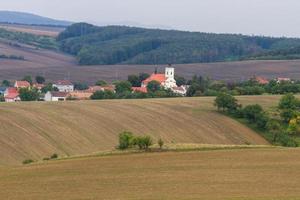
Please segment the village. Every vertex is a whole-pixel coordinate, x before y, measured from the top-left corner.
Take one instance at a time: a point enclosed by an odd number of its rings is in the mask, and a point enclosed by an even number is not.
[[[103,92],[108,91],[114,93],[116,92],[116,86],[113,84],[107,84],[90,86],[84,90],[76,90],[74,85],[71,81],[67,80],[59,80],[53,83],[51,88],[47,90],[44,94],[42,89],[48,86],[44,83],[31,83],[25,80],[19,80],[14,83],[13,87],[0,87],[0,95],[3,95],[5,102],[17,102],[22,100],[20,97],[20,90],[23,89],[34,90],[38,91],[40,95],[38,100],[43,101],[56,101],[79,100],[86,100],[91,99],[91,96],[97,92],[101,91]],[[178,86],[175,79],[175,69],[171,67],[167,67],[164,74],[156,72],[152,74],[147,78],[143,80],[140,87],[131,87],[131,93],[148,93],[148,88],[149,83],[155,83],[159,85],[163,89],[172,91],[175,95],[180,96],[186,96],[188,86],[184,85]]]
[[[300,93],[300,86],[298,82],[290,79],[280,77],[272,80],[259,76],[254,76],[248,80],[240,83],[236,83],[232,86],[233,83],[227,83],[227,86],[224,82],[216,81],[212,81],[206,78],[196,76],[190,81],[186,81],[183,77],[179,78],[176,78],[174,68],[170,66],[165,68],[165,73],[158,73],[156,69],[151,75],[146,75],[141,81],[140,86],[128,83],[127,92],[133,94],[132,98],[139,98],[139,97],[134,96],[135,94],[140,95],[140,98],[156,97],[163,97],[208,96],[215,96],[220,92],[228,92],[234,95],[260,95],[265,93],[276,94],[283,94],[288,92],[293,93]],[[20,94],[21,90],[30,91],[36,91],[38,95],[38,98],[30,100],[45,101],[57,101],[78,100],[101,99],[96,96],[105,96],[103,93],[111,94],[110,97],[102,97],[109,99],[113,98],[112,95],[117,93],[117,84],[110,84],[104,82],[103,84],[98,84],[84,88],[77,89],[74,83],[68,80],[60,80],[47,84],[43,81],[39,83],[30,83],[30,81],[24,80],[18,80],[14,82],[13,86],[8,87],[2,86],[0,88],[0,94],[5,102],[15,102],[22,101]],[[170,92],[162,94],[149,96],[147,95],[156,91],[157,90],[161,90]],[[128,95],[123,98],[129,98]],[[124,82],[120,82],[122,86]],[[125,80],[125,86],[127,82]]]

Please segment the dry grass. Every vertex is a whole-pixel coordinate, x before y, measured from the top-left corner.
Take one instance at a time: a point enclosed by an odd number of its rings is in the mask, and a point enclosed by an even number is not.
[[[117,137],[119,133],[125,130],[131,131],[137,134],[149,134],[156,140],[161,137],[166,143],[187,143],[210,144],[268,144],[265,140],[250,129],[234,120],[216,112],[213,106],[213,98],[179,98],[175,99],[122,100],[94,101],[48,103],[44,102],[0,104],[0,164],[19,164],[24,160],[29,158],[39,160],[54,153],[61,155],[74,155],[90,153],[105,150],[112,150],[117,144]],[[249,97],[246,101],[257,102],[268,98],[254,97]],[[271,101],[278,97],[272,97]]]
[[[300,193],[299,183],[300,175],[300,168],[299,149],[289,149],[273,148],[275,149],[220,150],[216,151],[154,153],[146,154],[119,155],[104,157],[84,158],[72,160],[60,161],[10,168],[0,168],[0,198],[13,200],[24,199],[36,200],[43,199],[67,200],[72,199],[84,200],[91,199],[123,200],[148,199],[171,199],[236,200],[294,200],[299,199]]]

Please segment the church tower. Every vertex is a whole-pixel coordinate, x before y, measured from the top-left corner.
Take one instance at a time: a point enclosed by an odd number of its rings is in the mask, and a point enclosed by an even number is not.
[[[176,81],[175,78],[175,69],[172,67],[170,66],[166,68],[165,71],[165,77],[166,79],[165,84],[165,88],[169,89],[170,88],[177,87]]]
[[[165,70],[165,75],[166,79],[174,79],[174,78],[175,74],[174,76],[175,69],[171,67],[167,67]]]

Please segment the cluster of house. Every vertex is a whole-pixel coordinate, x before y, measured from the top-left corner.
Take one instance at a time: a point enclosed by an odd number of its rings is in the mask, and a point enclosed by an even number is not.
[[[115,92],[115,85],[99,86],[92,86],[85,90],[74,90],[74,84],[67,80],[61,80],[54,83],[52,87],[57,88],[58,91],[48,91],[43,97],[41,94],[41,100],[46,101],[65,101],[69,98],[81,100],[91,99],[89,98],[97,91],[105,91],[109,90],[110,91]],[[141,87],[133,87],[131,91],[136,92],[148,93],[147,88],[148,84],[152,81],[157,81],[163,88],[172,90],[175,93],[179,95],[185,96],[187,92],[187,86],[177,86],[175,78],[175,70],[171,67],[167,67],[164,74],[153,73],[150,77],[143,81]],[[16,81],[13,87],[4,88],[0,88],[0,94],[3,94],[4,98],[6,102],[13,102],[20,101],[19,92],[19,88],[37,88],[40,92],[44,85],[42,84],[35,84],[31,85],[28,81]]]
[[[264,85],[269,84],[270,80],[267,79],[267,78],[259,76],[254,76],[252,79],[258,82],[259,84]],[[280,83],[286,82],[289,82],[293,83],[294,81],[292,79],[284,77],[279,77],[274,80],[279,84]]]

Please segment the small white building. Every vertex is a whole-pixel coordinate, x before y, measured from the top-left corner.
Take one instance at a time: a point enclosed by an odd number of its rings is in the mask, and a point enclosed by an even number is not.
[[[74,90],[74,86],[70,81],[66,80],[60,80],[53,84],[53,88],[54,87],[58,88],[59,92],[73,92]]]
[[[64,92],[48,91],[45,95],[44,100],[47,101],[66,101],[67,97],[68,97],[68,93]]]

